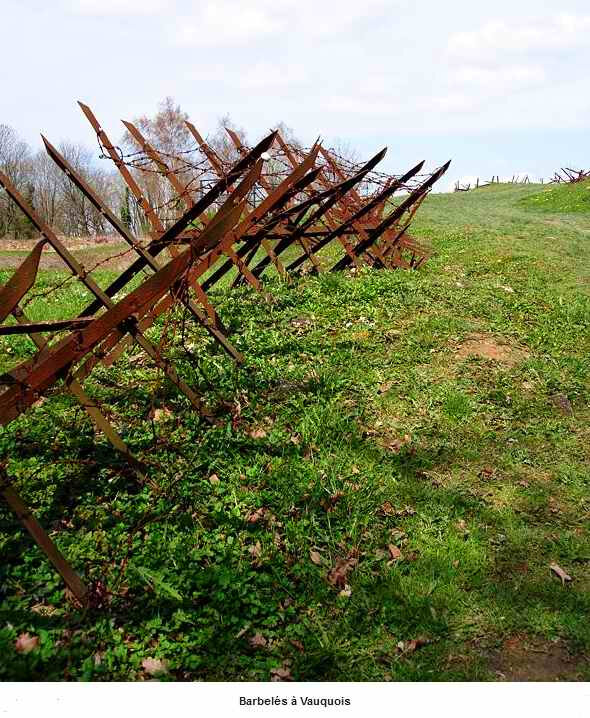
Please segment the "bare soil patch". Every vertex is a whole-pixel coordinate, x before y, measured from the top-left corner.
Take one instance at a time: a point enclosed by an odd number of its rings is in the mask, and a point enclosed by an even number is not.
[[[101,268],[121,271],[131,264],[134,258],[132,250],[123,243],[120,237],[107,235],[91,237],[71,237],[59,236],[59,240],[90,272],[97,266]],[[15,269],[21,265],[27,255],[33,248],[38,240],[11,240],[3,238],[0,242],[0,269]],[[60,270],[65,269],[65,264],[61,258],[50,245],[46,244],[43,248],[39,268],[49,270]]]
[[[505,640],[501,648],[491,653],[489,665],[499,681],[571,681],[584,680],[584,674],[588,667],[588,660],[582,657],[572,655],[562,641],[550,642],[537,639],[524,635],[515,635]]]
[[[476,357],[495,361],[509,366],[513,366],[527,359],[529,354],[525,349],[511,345],[494,336],[482,333],[472,335],[462,344],[458,348],[456,355],[459,359],[466,359],[469,357]]]

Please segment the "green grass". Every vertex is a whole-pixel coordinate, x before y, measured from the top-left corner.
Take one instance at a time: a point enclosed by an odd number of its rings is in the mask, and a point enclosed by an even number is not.
[[[273,669],[285,666],[297,680],[482,680],[495,678],[491,657],[509,639],[563,642],[575,658],[590,650],[589,424],[590,346],[590,220],[581,213],[537,212],[529,203],[541,186],[499,186],[471,192],[431,196],[421,209],[412,232],[431,243],[437,254],[418,272],[366,272],[305,278],[291,287],[270,280],[268,303],[248,289],[211,294],[248,364],[238,371],[195,329],[190,338],[193,357],[177,346],[171,349],[182,372],[218,408],[219,426],[207,429],[134,348],[109,370],[97,370],[85,387],[103,406],[136,455],[149,463],[157,491],[140,486],[70,398],[55,394],[0,432],[0,455],[20,491],[66,556],[88,580],[103,581],[111,592],[103,609],[81,613],[65,600],[62,583],[7,509],[0,507],[0,679],[132,680],[145,677],[140,663],[147,657],[167,659],[173,680],[268,680]],[[38,299],[29,309],[34,318],[70,315],[86,301],[67,286],[55,303]],[[3,369],[32,352],[27,339],[0,339]],[[23,631],[40,637],[40,648],[24,656],[14,652],[14,640]],[[484,341],[500,350],[500,360],[468,355],[461,348]],[[338,587],[328,581],[329,571],[349,558],[349,571]],[[564,587],[548,568],[554,560],[575,579]],[[554,401],[557,394],[568,398],[573,413],[562,413]],[[171,409],[152,424],[148,415],[152,407]],[[428,641],[413,651],[416,638]]]
[[[548,212],[559,212],[564,213],[583,212],[590,213],[590,181],[581,181],[581,182],[570,184],[560,184],[548,186],[539,193],[529,196],[523,199],[523,204],[529,207]]]

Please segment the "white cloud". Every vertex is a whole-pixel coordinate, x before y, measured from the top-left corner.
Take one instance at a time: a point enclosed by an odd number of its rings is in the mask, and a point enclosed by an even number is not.
[[[448,52],[451,57],[478,59],[483,63],[503,61],[501,53],[519,53],[544,52],[552,50],[570,50],[587,44],[590,30],[590,15],[579,16],[564,14],[541,21],[537,21],[527,25],[515,25],[502,20],[489,22],[477,30],[456,32],[450,36],[448,43]]]
[[[290,64],[279,65],[266,62],[261,62],[248,65],[234,77],[235,84],[241,88],[247,90],[258,90],[263,91],[279,88],[285,89],[300,85],[306,82],[308,78],[306,69],[302,66]]]
[[[279,31],[283,25],[281,19],[277,17],[265,3],[255,2],[247,4],[230,0],[219,0],[215,2],[200,3],[195,12],[181,17],[175,17],[169,25],[169,37],[172,44],[185,47],[212,46],[249,42]]]
[[[479,93],[487,95],[500,93],[504,94],[518,90],[524,90],[542,85],[547,79],[545,69],[539,65],[508,65],[491,68],[485,68],[474,65],[464,65],[452,71],[450,78],[451,82],[469,89],[471,93]]]
[[[362,3],[350,0],[257,0],[209,0],[192,4],[188,10],[168,15],[168,35],[172,45],[188,47],[231,45],[254,41],[264,37],[274,36],[277,41],[299,38],[305,40],[320,36],[333,36],[336,40],[342,31],[353,26],[364,18],[372,18],[382,9],[392,10],[392,4],[396,6],[403,4],[406,0],[366,0]],[[99,0],[86,0],[90,2],[99,2]]]
[[[77,14],[97,16],[135,16],[140,15],[147,16],[157,14],[166,10],[168,3],[164,0],[67,0],[67,6],[69,10]]]

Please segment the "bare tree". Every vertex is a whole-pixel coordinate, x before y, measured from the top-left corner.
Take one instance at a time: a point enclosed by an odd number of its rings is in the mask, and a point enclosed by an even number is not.
[[[31,181],[31,154],[27,143],[20,139],[15,131],[7,125],[0,124],[0,169],[7,175],[11,182],[30,202],[33,198],[34,187]],[[34,234],[32,226],[22,213],[4,192],[0,192],[0,236],[10,236],[17,237],[22,236],[29,237]]]

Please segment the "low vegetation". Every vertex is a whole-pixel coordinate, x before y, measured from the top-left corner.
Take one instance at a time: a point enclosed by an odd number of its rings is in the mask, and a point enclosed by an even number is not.
[[[566,213],[579,212],[590,213],[590,180],[574,183],[549,185],[539,193],[526,196],[522,201],[523,205],[543,211],[548,212],[559,212]]]
[[[590,422],[590,218],[569,205],[538,213],[534,198],[547,191],[540,186],[496,186],[466,193],[431,196],[421,209],[413,233],[431,243],[437,254],[418,272],[378,272],[307,277],[289,287],[271,280],[269,304],[247,289],[213,296],[248,364],[237,371],[195,330],[187,349],[175,348],[182,370],[218,410],[219,425],[207,429],[135,349],[108,371],[98,370],[86,387],[106,408],[136,455],[150,464],[154,487],[141,485],[94,431],[80,408],[67,395],[50,396],[0,433],[0,454],[19,489],[67,556],[86,577],[107,587],[102,608],[82,613],[67,600],[60,580],[11,514],[0,506],[0,678],[16,680],[196,680],[452,680],[589,678],[590,614]],[[29,306],[31,318],[68,316],[85,302],[84,292],[71,282],[56,296]],[[32,352],[27,338],[1,339],[2,369]],[[583,187],[557,187],[552,192],[587,192]],[[42,280],[54,283],[57,274],[46,272]]]

